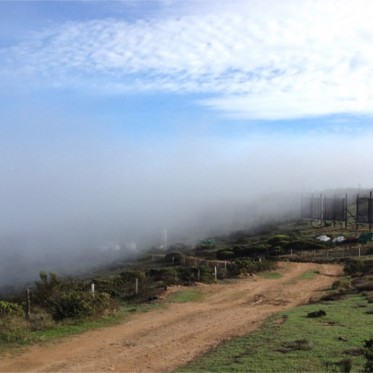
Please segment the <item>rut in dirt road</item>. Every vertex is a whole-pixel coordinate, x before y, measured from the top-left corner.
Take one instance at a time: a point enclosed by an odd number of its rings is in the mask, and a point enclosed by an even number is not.
[[[188,362],[225,340],[246,334],[258,328],[265,319],[273,313],[288,309],[308,302],[311,297],[320,295],[319,291],[331,285],[342,272],[341,266],[306,263],[281,263],[278,271],[284,274],[282,278],[273,280],[263,279],[258,276],[232,281],[232,284],[196,285],[204,296],[203,301],[180,304],[169,304],[166,308],[154,310],[147,313],[133,315],[121,324],[88,332],[59,342],[30,347],[22,351],[1,356],[0,372],[150,372],[168,372]],[[312,279],[302,279],[302,274],[313,269],[319,273]]]

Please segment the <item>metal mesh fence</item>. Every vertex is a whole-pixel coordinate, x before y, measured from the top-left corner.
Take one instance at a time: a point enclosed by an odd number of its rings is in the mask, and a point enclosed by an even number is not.
[[[315,197],[311,196],[313,197],[304,197],[302,198],[301,209],[301,217],[307,219],[321,219],[321,198],[319,197]]]
[[[323,216],[325,220],[341,221],[345,221],[346,219],[346,200],[343,198],[325,198],[324,203],[324,212]]]

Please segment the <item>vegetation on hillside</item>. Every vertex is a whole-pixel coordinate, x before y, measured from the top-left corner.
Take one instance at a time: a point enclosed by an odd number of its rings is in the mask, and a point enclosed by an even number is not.
[[[215,237],[204,240],[188,250],[181,244],[171,246],[167,252],[152,251],[132,263],[114,266],[110,269],[81,278],[62,277],[52,273],[41,272],[39,279],[30,290],[31,312],[25,320],[28,299],[22,294],[14,294],[0,297],[0,344],[23,343],[50,334],[50,330],[71,330],[80,325],[96,325],[109,320],[115,320],[123,314],[123,310],[134,309],[145,309],[140,304],[153,304],[169,285],[192,285],[197,282],[213,283],[218,280],[261,272],[265,276],[276,278],[276,272],[268,276],[268,271],[276,269],[276,260],[288,260],[345,261],[347,280],[340,280],[324,301],[335,299],[343,299],[358,292],[367,302],[373,302],[371,261],[366,260],[368,255],[356,260],[357,250],[349,244],[349,249],[354,251],[355,258],[350,257],[346,245],[336,245],[330,242],[321,242],[315,239],[318,235],[326,233],[331,237],[343,234],[350,237],[352,233],[343,231],[343,227],[324,227],[298,221],[287,223],[273,223],[246,230],[242,230],[223,237]],[[359,244],[359,254],[372,254],[373,243]],[[174,301],[182,302],[184,298],[198,297],[194,292],[176,296]]]

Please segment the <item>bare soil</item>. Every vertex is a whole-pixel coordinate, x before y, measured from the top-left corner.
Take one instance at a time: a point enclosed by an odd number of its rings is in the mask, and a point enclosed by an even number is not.
[[[98,329],[51,343],[46,343],[7,353],[0,356],[0,372],[169,372],[187,363],[225,340],[246,334],[258,328],[266,317],[274,313],[308,303],[311,298],[318,298],[326,288],[330,286],[342,272],[342,267],[335,265],[326,265],[307,263],[281,263],[277,272],[284,274],[281,279],[265,279],[258,276],[250,276],[227,283],[210,285],[198,284],[197,288],[204,294],[203,301],[186,303],[170,304],[166,307],[141,314],[135,314],[119,325]],[[311,270],[320,271],[313,279],[301,279],[302,274]],[[168,292],[184,289],[181,287],[173,287]]]

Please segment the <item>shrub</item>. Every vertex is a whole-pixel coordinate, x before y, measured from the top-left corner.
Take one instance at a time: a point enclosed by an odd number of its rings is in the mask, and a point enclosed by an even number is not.
[[[145,279],[146,275],[144,271],[128,270],[127,270],[120,273],[120,278],[125,282],[131,282],[133,283],[136,279],[141,279],[141,280]]]
[[[338,291],[336,292],[332,292],[321,297],[320,301],[337,301],[345,298],[345,294],[342,292]]]
[[[180,282],[185,285],[196,282],[198,279],[198,268],[194,267],[180,267],[178,268],[177,269],[178,277]]]
[[[366,359],[366,363],[364,367],[364,372],[373,372],[373,338],[366,340],[364,344],[365,349],[364,351],[364,355]]]
[[[349,259],[345,261],[344,272],[349,275],[354,276],[360,275],[364,273],[364,263],[362,260],[354,259]]]
[[[59,295],[59,297],[54,299],[52,316],[56,320],[61,320],[67,318],[83,319],[89,317],[101,315],[107,311],[115,308],[109,295],[104,293],[97,293],[93,294],[86,292],[67,292]]]
[[[320,311],[316,311],[308,313],[307,316],[309,318],[316,318],[326,316],[326,312],[323,310],[318,310]]]
[[[284,247],[289,244],[290,240],[290,238],[288,235],[284,235],[280,234],[274,236],[267,241],[269,245],[273,246],[271,247],[277,246]]]
[[[21,306],[15,303],[3,301],[0,301],[0,318],[2,318],[8,316],[17,316],[21,317],[23,315],[23,311]]]
[[[310,342],[306,339],[299,339],[301,340],[297,340],[288,342],[284,342],[280,348],[279,351],[282,352],[301,351],[307,351],[312,349]]]
[[[266,255],[270,246],[267,244],[258,244],[254,245],[246,246],[235,247],[233,250],[236,257],[251,257],[263,255]]]
[[[24,318],[17,315],[7,315],[0,318],[0,342],[10,343],[11,342],[22,342],[28,339],[30,335],[30,330],[29,325]]]
[[[332,285],[332,289],[336,290],[339,289],[343,289],[345,290],[351,288],[351,281],[347,279],[336,280]]]
[[[184,259],[184,255],[182,253],[178,252],[170,252],[172,253],[168,253],[165,257],[165,261],[166,263],[175,264],[180,264],[182,263]]]
[[[218,251],[216,257],[217,255],[217,259],[222,260],[229,260],[234,258],[235,257],[235,253],[231,250],[225,249]]]
[[[153,281],[162,281],[166,286],[176,284],[179,282],[178,271],[173,267],[166,267],[168,268],[164,268],[158,269],[154,268],[150,269],[147,273],[148,277]]]
[[[347,373],[351,371],[352,367],[352,359],[350,358],[344,358],[339,364],[341,368],[341,372],[343,372]]]
[[[200,275],[200,281],[203,282],[207,283],[211,283],[215,281],[214,269],[208,266],[201,266],[199,267]]]

